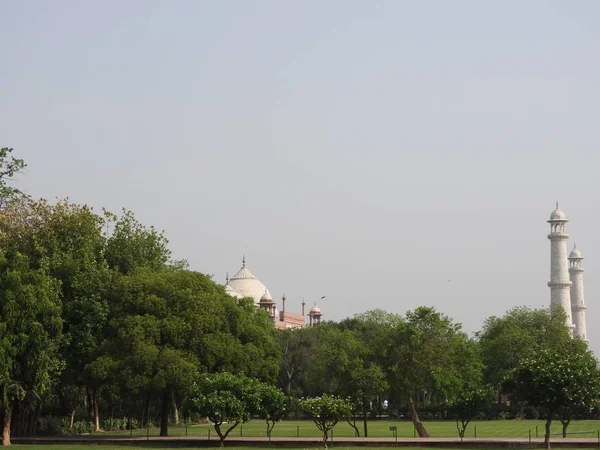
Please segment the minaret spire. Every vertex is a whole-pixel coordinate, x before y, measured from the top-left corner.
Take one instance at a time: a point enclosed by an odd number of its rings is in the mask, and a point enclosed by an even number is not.
[[[583,258],[580,252],[575,245],[569,256],[569,270],[570,280],[572,284],[570,290],[572,316],[574,328],[574,336],[587,342],[586,311],[587,307],[584,302],[583,275],[584,270],[582,266],[582,262]]]
[[[228,272],[226,272],[226,284],[230,283],[229,282],[229,279]]]
[[[559,306],[563,309],[566,316],[565,325],[573,330],[570,291],[572,283],[569,278],[569,264],[567,258],[567,241],[569,237],[566,231],[566,224],[568,221],[564,213],[558,209],[558,201],[557,204],[557,209],[553,211],[548,222],[551,226],[551,230],[547,237],[551,242],[551,266],[550,281],[547,283],[551,290],[551,307]]]
[[[245,253],[243,256],[242,264],[243,262],[242,267],[243,268],[247,267],[246,266],[246,262]]]

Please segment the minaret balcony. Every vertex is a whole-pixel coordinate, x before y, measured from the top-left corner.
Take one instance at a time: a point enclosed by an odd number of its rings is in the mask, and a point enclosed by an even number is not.
[[[585,305],[572,305],[571,307],[572,311],[583,311],[587,309],[587,306]]]
[[[548,239],[553,240],[568,240],[569,236],[567,233],[559,232],[554,232],[547,235]]]
[[[550,288],[566,288],[571,286],[572,284],[572,282],[571,281],[553,282],[551,281],[547,283]]]

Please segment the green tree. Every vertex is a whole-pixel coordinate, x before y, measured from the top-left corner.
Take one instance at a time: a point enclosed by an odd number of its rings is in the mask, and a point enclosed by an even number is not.
[[[9,252],[26,254],[32,267],[37,268],[47,265],[47,275],[57,281],[62,305],[63,337],[61,344],[61,356],[66,364],[61,376],[58,392],[63,405],[74,411],[81,396],[66,396],[61,394],[82,390],[87,390],[89,407],[98,431],[99,425],[96,390],[91,386],[99,384],[83,369],[97,354],[107,322],[109,305],[107,301],[108,291],[114,275],[103,258],[106,239],[102,231],[104,222],[91,208],[70,203],[65,199],[52,204],[44,200],[33,201],[16,198],[5,204],[0,215],[1,245]]]
[[[453,322],[450,318],[427,307],[420,307],[406,314],[406,319],[394,325],[383,338],[382,346],[385,350],[388,362],[386,367],[390,386],[406,399],[410,411],[411,419],[420,437],[428,437],[429,435],[419,418],[414,398],[417,393],[425,391],[436,393],[446,399],[469,379],[476,379],[480,372],[480,363],[474,350],[474,345],[462,331],[460,325]]]
[[[23,392],[32,391],[42,394],[50,390],[61,371],[62,365],[58,351],[61,338],[62,326],[60,314],[61,310],[57,282],[49,277],[47,266],[37,269],[32,268],[27,257],[18,253],[10,255],[0,250],[0,290],[2,297],[0,304],[0,377],[2,381],[2,401],[4,409],[3,445],[10,445],[11,420],[14,404],[24,399]]]
[[[576,344],[569,348],[553,349],[542,349],[535,356],[522,360],[517,368],[511,374],[504,384],[505,391],[510,392],[512,398],[518,401],[525,402],[542,412],[546,420],[545,429],[545,447],[550,449],[550,428],[554,416],[576,408],[590,409],[600,397],[600,374],[598,370],[598,362],[586,348]]]
[[[202,374],[197,377],[194,383],[190,406],[191,411],[209,419],[213,425],[220,439],[220,446],[224,447],[224,442],[230,432],[240,424],[250,420],[252,414],[261,410],[259,381],[244,376],[223,372],[211,374]]]
[[[266,433],[270,441],[272,431],[276,423],[284,419],[288,411],[288,404],[289,400],[282,391],[272,386],[265,383],[260,383],[257,387],[258,390],[259,402],[260,400],[258,413],[266,422]]]
[[[368,415],[370,401],[375,398],[381,393],[386,391],[388,387],[385,374],[382,368],[376,364],[367,364],[362,360],[356,360],[357,364],[349,370],[349,377],[347,385],[347,396],[352,399],[355,405],[354,412],[358,409],[363,417],[363,429],[364,437],[368,437]],[[354,428],[357,436],[360,436],[355,423],[349,424]],[[353,414],[354,420],[357,414]]]
[[[277,340],[280,346],[281,356],[281,361],[278,378],[282,388],[287,395],[291,397],[294,384],[302,374],[309,363],[314,344],[313,333],[310,328],[291,328],[293,329],[277,330]]]
[[[317,427],[323,434],[323,444],[326,449],[330,432],[340,420],[347,420],[352,414],[353,405],[351,401],[334,396],[325,394],[320,397],[304,398],[300,400],[300,408],[310,416]]]
[[[490,406],[493,395],[493,391],[489,387],[481,385],[468,383],[459,390],[455,398],[451,403],[450,407],[452,414],[455,419],[458,433],[462,441],[467,427],[471,420],[478,414]]]
[[[501,386],[503,381],[514,368],[524,359],[535,354],[542,349],[557,348],[568,344],[571,340],[569,331],[564,325],[564,312],[558,309],[552,311],[548,309],[532,309],[525,307],[518,307],[510,310],[502,317],[493,316],[485,320],[483,328],[477,335],[484,366],[483,378],[485,383],[492,385],[497,389],[499,403],[502,392]]]
[[[13,148],[4,147],[0,149],[0,207],[4,206],[5,202],[16,197],[22,197],[24,194],[18,189],[8,184],[13,181],[14,175],[21,172],[27,166],[24,160],[16,158],[11,155]]]
[[[144,267],[117,279],[111,298],[111,311],[104,353],[116,362],[116,376],[106,382],[120,385],[119,390],[128,396],[140,396],[144,398],[144,420],[148,420],[151,403],[158,398],[161,418],[161,436],[168,435],[168,421],[174,398],[184,399],[189,395],[195,372],[223,371],[242,374],[266,381],[274,381],[279,364],[279,355],[272,322],[264,312],[255,308],[252,301],[234,299],[225,294],[224,288],[213,282],[208,276],[187,270],[155,271]],[[88,370],[96,368],[92,364]]]
[[[139,268],[147,268],[157,272],[168,268],[171,255],[168,245],[168,241],[163,232],[159,232],[153,227],[145,226],[136,219],[132,211],[124,210],[121,216],[105,211],[105,217],[107,230],[112,228],[111,232],[106,231],[108,237],[105,252],[105,257],[108,265],[123,274],[129,274]]]

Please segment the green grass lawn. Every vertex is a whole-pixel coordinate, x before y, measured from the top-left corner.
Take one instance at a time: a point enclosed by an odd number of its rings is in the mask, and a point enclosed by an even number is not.
[[[536,426],[539,437],[543,437],[544,431],[544,421],[538,420],[498,420],[494,421],[475,421],[470,423],[464,437],[475,437],[475,432],[478,438],[493,437],[505,437],[528,438],[530,429],[532,437],[536,437]],[[306,421],[282,421],[275,426],[272,436],[303,437],[320,436],[320,432],[312,422]],[[408,421],[369,421],[368,425],[369,437],[392,437],[389,426],[396,426],[398,431],[398,437],[412,437],[414,432],[412,422]],[[588,420],[586,421],[573,421],[568,429],[569,437],[596,437],[600,426],[600,421]],[[433,437],[458,437],[455,421],[433,421],[424,423],[429,434]],[[259,420],[254,420],[240,425],[230,433],[230,437],[249,436],[266,436],[265,423]],[[216,433],[211,425],[195,425],[187,426],[187,436],[208,436],[209,432],[212,438],[217,438]],[[354,430],[345,422],[340,422],[334,429],[333,433],[334,437],[354,437]],[[186,436],[186,426],[170,426],[169,436]],[[552,427],[552,433],[561,433],[562,427],[559,421],[554,421]],[[153,428],[149,430],[150,436],[158,436],[159,428]],[[146,435],[147,430],[133,430],[133,435]],[[107,435],[129,435],[129,431],[114,433],[103,433]],[[362,436],[363,435],[362,422],[356,422]]]

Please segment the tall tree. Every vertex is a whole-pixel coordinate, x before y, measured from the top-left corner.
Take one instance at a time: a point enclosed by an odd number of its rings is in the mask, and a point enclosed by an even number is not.
[[[2,385],[4,413],[3,446],[10,445],[11,418],[15,403],[23,400],[25,391],[33,391],[42,394],[49,390],[60,373],[62,365],[59,355],[59,346],[62,332],[61,311],[57,281],[48,276],[48,266],[35,269],[30,266],[29,259],[20,253],[10,254],[0,250],[0,291],[2,295],[0,306],[0,377]]]
[[[413,423],[420,437],[430,437],[419,417],[415,403],[415,395],[423,391],[436,392],[440,395],[446,397],[463,385],[465,379],[476,378],[480,370],[479,363],[473,352],[473,347],[459,325],[446,316],[429,307],[421,307],[407,313],[405,320],[392,327],[383,342],[388,360],[387,370],[390,386],[403,396],[407,401]]]
[[[525,358],[534,354],[543,349],[564,347],[571,341],[569,330],[564,325],[564,312],[558,309],[532,309],[525,307],[518,307],[510,310],[502,317],[493,316],[485,320],[483,328],[477,335],[484,366],[483,378],[485,383],[492,385],[497,389],[499,402],[502,394],[502,382],[515,367]]]
[[[104,354],[109,356],[115,361],[118,378],[122,391],[145,398],[144,416],[147,421],[150,404],[153,399],[159,398],[161,417],[161,436],[168,435],[168,421],[173,397],[184,398],[188,395],[196,372],[228,371],[234,373],[241,373],[264,380],[273,381],[279,364],[279,356],[272,323],[264,312],[258,310],[246,300],[237,300],[226,295],[223,287],[216,284],[209,277],[196,272],[181,270],[155,272],[147,268],[138,270],[117,280],[111,299],[111,315]]]
[[[293,387],[298,378],[306,368],[310,360],[312,349],[314,345],[313,332],[310,328],[293,328],[291,329],[281,330],[277,331],[277,339],[279,343],[281,351],[281,364],[278,377],[280,384],[286,395],[291,396]]]

